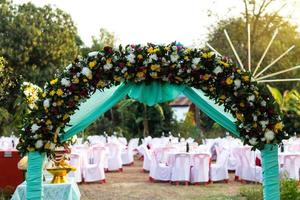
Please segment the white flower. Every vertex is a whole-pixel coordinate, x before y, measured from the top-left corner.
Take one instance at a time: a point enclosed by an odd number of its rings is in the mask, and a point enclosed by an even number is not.
[[[72,64],[69,64],[66,68],[66,70],[69,70],[72,66]]]
[[[149,57],[149,62],[151,63],[154,59],[156,61],[158,58],[156,54],[151,54]]]
[[[35,147],[38,149],[42,147],[43,145],[43,141],[41,140],[37,140],[35,144]]]
[[[177,46],[172,46],[172,50],[175,51],[177,51]]]
[[[253,120],[256,121],[257,121],[257,116],[255,115],[251,115],[253,116]]]
[[[123,73],[125,73],[127,71],[127,67],[125,67],[120,71]]]
[[[255,145],[258,143],[257,140],[258,139],[254,137],[250,139],[249,142],[250,144],[254,146]]]
[[[218,74],[223,72],[223,69],[219,66],[217,67],[213,70],[213,73]]]
[[[191,69],[189,69],[191,68],[187,69],[187,73],[191,73]]]
[[[250,101],[254,102],[255,98],[255,97],[256,96],[252,95],[248,97],[247,100]]]
[[[70,85],[71,84],[69,80],[65,78],[64,78],[61,80],[61,84],[66,87],[69,87]]]
[[[234,79],[234,84],[236,88],[240,88],[241,84],[241,80],[240,79],[236,79],[235,81]]]
[[[259,122],[264,130],[266,127],[269,123],[269,121],[267,120],[265,121],[261,121]]]
[[[110,63],[108,63],[103,66],[104,70],[108,71],[109,70],[111,69],[113,65]]]
[[[173,63],[177,61],[179,58],[178,54],[173,54],[169,57],[171,58],[171,62],[173,62]]]
[[[273,131],[269,130],[267,130],[264,135],[264,137],[267,141],[268,142],[273,140],[275,136]]]
[[[92,74],[91,70],[87,67],[86,67],[82,68],[82,69],[81,73],[87,77],[91,76]]]
[[[131,63],[135,63],[135,55],[134,54],[130,54],[126,56],[126,59]]]
[[[34,133],[41,127],[36,124],[33,124],[31,127],[31,132]]]
[[[50,145],[50,149],[53,150],[54,150],[56,146],[54,142],[53,144],[51,141]]]
[[[266,105],[266,101],[263,100],[260,104],[261,104],[261,106],[265,107]]]
[[[193,64],[196,65],[200,62],[200,58],[193,58],[192,61]]]

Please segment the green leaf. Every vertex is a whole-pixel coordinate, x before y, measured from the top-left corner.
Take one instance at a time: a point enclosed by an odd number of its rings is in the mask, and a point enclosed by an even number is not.
[[[272,87],[269,85],[267,85],[268,88],[275,100],[280,106],[280,107],[282,106],[284,102],[283,103],[283,98],[280,92],[277,88],[273,87]]]

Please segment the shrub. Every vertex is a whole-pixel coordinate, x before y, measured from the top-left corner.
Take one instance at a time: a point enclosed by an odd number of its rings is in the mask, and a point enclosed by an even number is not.
[[[246,187],[242,187],[240,191],[240,195],[243,197],[244,197],[248,200],[263,200],[263,192],[262,187],[258,187],[244,186]]]
[[[292,179],[286,179],[281,181],[280,193],[281,195],[281,200],[292,200],[290,199],[296,200],[300,200],[300,191],[298,187],[297,188],[298,184],[297,181]]]

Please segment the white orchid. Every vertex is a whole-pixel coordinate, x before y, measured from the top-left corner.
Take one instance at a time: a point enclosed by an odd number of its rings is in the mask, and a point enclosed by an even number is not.
[[[266,101],[264,100],[260,103],[262,105],[260,106],[266,107]]]
[[[85,68],[82,68],[81,74],[85,75],[86,77],[90,77],[92,75],[92,71],[87,67],[83,67]]]
[[[234,79],[234,84],[236,88],[237,89],[241,87],[241,80],[240,79],[236,79],[235,81]]]
[[[198,58],[193,58],[192,60],[192,64],[195,65],[196,65],[200,62],[200,58],[196,57]]]
[[[247,100],[250,102],[254,102],[255,98],[255,96],[253,95],[249,96],[248,96]]]
[[[126,59],[131,63],[135,63],[135,55],[134,54],[130,54],[126,56]]]
[[[173,54],[169,57],[171,58],[171,62],[175,63],[175,61],[176,63],[179,58],[178,54]]]
[[[153,59],[155,61],[157,61],[158,58],[156,54],[151,54],[149,57],[149,63],[152,63]]]
[[[264,130],[266,127],[269,123],[269,121],[267,120],[263,121],[261,121],[259,122]]]
[[[250,139],[249,142],[250,144],[254,146],[255,145],[258,143],[257,138],[254,137]]]

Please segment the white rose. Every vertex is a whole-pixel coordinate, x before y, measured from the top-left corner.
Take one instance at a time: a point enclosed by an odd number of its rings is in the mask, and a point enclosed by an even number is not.
[[[217,67],[213,70],[213,73],[218,74],[223,72],[223,69],[219,66]]]
[[[89,68],[86,67],[82,68],[82,69],[81,73],[87,77],[91,76],[92,74],[91,70]]]
[[[109,70],[111,69],[113,65],[110,63],[108,63],[103,66],[104,70],[108,71]]]
[[[240,79],[236,79],[235,81],[234,79],[234,84],[236,88],[240,88],[241,84],[241,80]]]
[[[174,63],[175,62],[179,59],[179,56],[176,54],[172,54],[170,57],[172,62]]]
[[[261,121],[259,122],[264,130],[266,127],[269,123],[269,121],[267,120],[265,121]]]
[[[31,127],[31,132],[34,133],[41,127],[36,124],[33,124]]]
[[[65,78],[64,78],[61,80],[61,84],[66,87],[69,87],[70,85],[71,84],[69,80]]]
[[[127,68],[125,67],[120,71],[123,73],[125,73],[127,70]]]
[[[35,147],[38,149],[42,147],[43,145],[43,141],[41,140],[37,140],[36,144],[35,142]]]
[[[275,136],[273,131],[269,130],[267,130],[264,135],[264,137],[267,141],[268,142],[272,141],[273,140]]]
[[[196,65],[200,62],[200,58],[193,58],[192,61],[193,64]]]
[[[263,100],[260,104],[261,104],[261,106],[265,107],[266,105],[266,101]]]
[[[126,59],[131,63],[135,63],[135,55],[134,54],[130,54],[126,56]]]
[[[151,63],[153,59],[154,60],[156,61],[158,58],[156,54],[152,54],[149,56],[149,60]]]
[[[255,99],[255,96],[253,95],[249,96],[247,99],[248,101],[252,101],[252,103]]]
[[[254,137],[250,139],[249,142],[250,144],[254,146],[255,145],[258,143],[257,140],[258,139]]]

